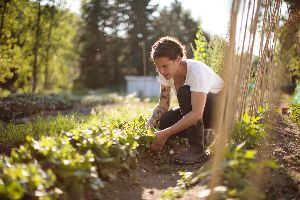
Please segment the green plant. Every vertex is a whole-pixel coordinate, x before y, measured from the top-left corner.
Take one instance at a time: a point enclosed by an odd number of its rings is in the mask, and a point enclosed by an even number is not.
[[[196,35],[196,39],[194,41],[196,45],[196,47],[197,48],[193,49],[193,54],[195,59],[203,62],[204,63],[208,64],[208,57],[207,53],[208,45],[207,39],[206,39],[202,30],[201,26],[199,26]]]
[[[54,186],[56,179],[55,175],[51,169],[44,171],[36,160],[27,164],[23,163],[12,163],[8,157],[1,157],[0,168],[0,198],[4,200],[5,199],[36,199],[50,197],[48,198],[56,199],[61,192],[59,189]]]
[[[37,117],[34,121],[23,124],[14,124],[0,125],[0,146],[8,150],[21,144],[24,144],[26,136],[31,136],[35,138],[35,139],[39,139],[42,135],[49,136],[56,136],[60,135],[63,131],[67,131],[76,127],[83,126],[82,117],[74,115],[66,116],[60,114],[55,117],[46,117],[48,118]]]
[[[263,139],[266,134],[265,129],[264,131],[264,126],[260,121],[262,118],[262,116],[253,117],[255,116],[250,117],[247,113],[245,114],[244,114],[241,121],[236,121],[231,142],[233,143],[233,147],[235,143],[236,144],[239,145],[240,143],[245,142],[245,145],[247,149],[254,148],[258,145],[259,145],[261,140]]]
[[[63,110],[68,109],[72,107],[72,101],[68,97],[60,95],[55,94],[43,95],[39,95],[33,94],[27,93],[29,94],[16,94],[5,97],[0,99],[0,114],[1,112],[0,118],[1,120],[8,121],[15,118],[28,116],[37,113],[44,111],[53,110]]]
[[[290,116],[293,122],[298,123],[296,124],[300,124],[300,104],[291,104],[290,107],[290,112],[291,110]]]
[[[174,199],[183,194],[185,189],[200,182],[203,187],[202,191],[200,192],[203,198],[207,197],[212,193],[218,196],[219,199],[245,199],[250,197],[254,199],[260,199],[264,198],[264,194],[258,191],[255,186],[251,184],[251,177],[256,174],[257,175],[261,173],[265,167],[277,168],[277,165],[271,160],[267,160],[261,161],[257,155],[258,149],[266,135],[263,124],[261,124],[264,109],[260,109],[259,113],[262,116],[256,117],[251,117],[247,114],[243,115],[242,121],[238,121],[235,123],[235,127],[233,131],[233,136],[228,142],[228,144],[225,149],[225,156],[221,166],[221,180],[218,186],[215,187],[212,192],[208,187],[212,174],[212,163],[206,163],[204,166],[193,172],[181,172],[181,179],[177,182],[177,186],[174,188],[170,188],[161,196],[164,198]]]
[[[78,127],[55,137],[47,136],[41,136],[40,140],[36,140],[31,137],[27,137],[26,143],[18,148],[12,150],[10,157],[5,156],[0,162],[0,178],[4,177],[3,183],[0,187],[0,194],[7,199],[24,199],[30,194],[43,194],[51,199],[50,194],[56,195],[61,199],[85,199],[87,195],[91,195],[95,198],[100,199],[99,189],[103,188],[105,181],[115,180],[118,173],[122,171],[126,172],[135,167],[137,161],[136,157],[138,153],[148,148],[154,139],[154,135],[151,129],[145,129],[145,118],[141,117],[128,121],[114,120],[109,123],[104,119],[102,124],[95,123],[96,116],[91,116],[92,122],[87,126]],[[32,186],[32,181],[28,178],[20,184],[16,186],[10,186],[9,180],[13,180],[20,172],[17,170],[7,173],[6,166],[13,166],[31,169],[32,163],[37,163],[34,170],[41,173],[46,172],[53,175],[51,181],[44,181],[44,179],[48,180],[48,177],[41,174],[36,174],[36,179],[41,180]],[[11,196],[10,191],[14,189],[19,191],[15,197]],[[40,188],[44,188],[46,190],[39,193]],[[60,192],[53,193],[54,188]],[[32,195],[32,199],[37,198]]]

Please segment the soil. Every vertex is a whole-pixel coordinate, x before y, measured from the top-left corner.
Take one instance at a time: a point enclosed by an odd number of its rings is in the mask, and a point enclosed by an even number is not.
[[[266,195],[266,199],[273,200],[277,199],[280,200],[300,200],[300,124],[291,123],[287,116],[281,116],[276,118],[274,125],[274,130],[271,134],[271,142],[269,145],[271,156],[277,163],[279,167],[276,169],[267,170],[265,180],[263,184],[264,186],[264,191]]]
[[[174,155],[179,154],[186,150],[186,148],[181,148],[186,145],[177,144],[174,149],[169,144],[161,153],[157,154],[146,153],[138,157],[138,163],[136,169],[130,172],[129,176],[121,176],[118,180],[108,184],[103,190],[103,199],[112,200],[138,200],[140,199],[155,200],[159,199],[160,195],[166,190],[170,187],[175,187],[178,179],[180,178],[179,172],[182,171],[188,172],[193,171],[199,168],[204,163],[195,164],[186,166],[182,165],[175,165],[173,161]],[[174,151],[174,154],[169,153]]]

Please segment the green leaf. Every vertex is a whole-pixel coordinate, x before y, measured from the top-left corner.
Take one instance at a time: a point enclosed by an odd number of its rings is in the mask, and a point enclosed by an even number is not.
[[[245,113],[242,118],[242,121],[246,123],[247,124],[251,123],[250,122],[250,118],[248,114],[246,113]]]
[[[267,167],[271,167],[271,168],[275,169],[279,168],[279,166],[275,161],[271,160],[265,160],[264,162],[263,160],[263,165]]]
[[[254,159],[257,152],[256,150],[247,150],[244,156],[246,158],[250,159]]]

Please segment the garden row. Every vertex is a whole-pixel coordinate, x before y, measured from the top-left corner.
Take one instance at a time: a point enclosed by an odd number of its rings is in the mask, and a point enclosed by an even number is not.
[[[134,94],[125,96],[121,96],[116,93],[95,94],[91,95],[82,96],[73,96],[54,94],[49,94],[47,95],[26,93],[24,94],[14,94],[0,99],[0,120],[7,122],[19,118],[27,117],[37,113],[48,111],[58,111],[65,110],[69,109],[73,107],[75,103],[79,103],[85,106],[93,106],[110,104],[121,103],[134,102],[138,102],[140,98],[136,98]]]
[[[37,113],[44,111],[57,110],[64,110],[68,109],[72,107],[72,101],[65,96],[54,94],[45,95],[27,94],[15,94],[0,99],[0,120],[6,121],[10,121],[12,119],[26,117],[31,115]]]
[[[256,187],[254,177],[260,177],[266,168],[278,168],[277,164],[263,153],[261,150],[266,147],[267,135],[267,127],[270,128],[265,122],[273,117],[274,117],[274,111],[261,109],[256,117],[251,117],[247,114],[244,115],[241,121],[235,122],[235,126],[230,139],[225,148],[225,158],[222,163],[220,171],[221,175],[219,185],[214,188],[212,192],[209,186],[212,176],[212,163],[207,163],[195,172],[181,172],[181,177],[176,187],[172,187],[165,191],[161,197],[163,199],[174,199],[185,194],[188,188],[197,184],[203,186],[201,191],[197,194],[203,198],[207,198],[210,194],[214,194],[219,199],[265,199],[265,194]],[[290,119],[295,123],[300,124],[300,104],[293,104],[290,108]],[[212,149],[214,152],[214,147]]]
[[[136,157],[139,152],[144,150],[149,147],[150,143],[155,138],[151,129],[145,129],[145,119],[141,117],[133,120],[122,122],[119,120],[115,120],[110,123],[104,123],[92,126],[87,129],[83,128],[78,128],[55,137],[43,136],[38,141],[31,137],[27,137],[26,142],[17,149],[13,149],[10,156],[2,156],[0,164],[0,199],[101,199],[100,189],[104,187],[106,181],[114,180],[119,172],[125,172],[136,165]]]

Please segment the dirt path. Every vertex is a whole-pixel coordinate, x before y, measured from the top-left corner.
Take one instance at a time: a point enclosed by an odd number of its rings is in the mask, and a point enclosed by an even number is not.
[[[192,165],[185,166],[181,165],[175,165],[173,161],[174,154],[169,154],[171,150],[169,145],[161,154],[151,155],[146,153],[138,158],[138,164],[136,169],[130,172],[129,176],[121,177],[116,181],[106,186],[103,191],[104,199],[111,200],[137,200],[141,199],[150,200],[158,200],[160,196],[168,187],[172,187],[176,186],[177,180],[180,178],[179,171],[193,171],[200,167],[203,163]],[[185,150],[181,145],[180,149],[174,153],[177,154]]]
[[[273,199],[288,200],[300,200],[300,125],[294,124],[288,121],[287,117],[279,117],[274,124],[275,131],[273,132],[270,147],[270,151],[273,155],[272,156],[277,162],[279,164],[279,168],[274,170],[268,170],[266,180],[264,184],[265,186],[266,199],[275,200]]]

